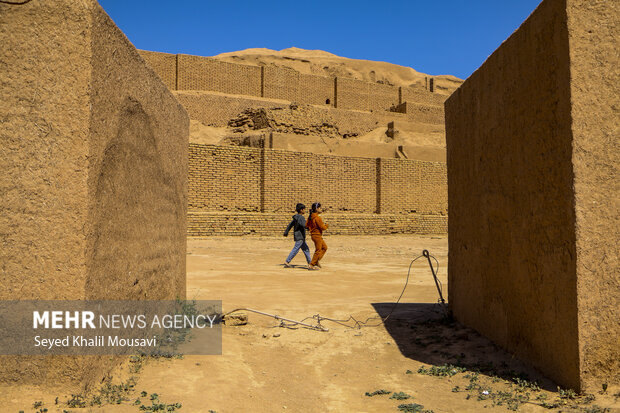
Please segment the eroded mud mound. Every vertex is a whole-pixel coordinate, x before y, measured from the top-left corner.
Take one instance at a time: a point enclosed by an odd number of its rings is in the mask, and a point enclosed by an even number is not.
[[[323,110],[317,109],[309,105],[299,105],[294,103],[286,107],[262,108],[251,108],[244,111],[236,117],[229,121],[228,126],[234,128],[234,132],[241,133],[251,130],[255,130],[268,129],[274,132],[346,138],[359,135],[359,133],[347,131],[342,133],[335,124],[336,123],[332,116],[327,112]]]

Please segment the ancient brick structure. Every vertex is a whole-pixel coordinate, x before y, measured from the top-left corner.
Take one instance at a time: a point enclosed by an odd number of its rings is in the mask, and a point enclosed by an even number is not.
[[[618,384],[620,376],[620,287],[618,283],[618,242],[620,229],[617,197],[620,192],[617,109],[620,105],[620,91],[617,61],[620,7],[618,1],[546,0],[531,15],[446,102],[446,119],[449,196],[449,302],[457,319],[477,329],[519,357],[528,360],[562,386],[591,391],[599,389],[602,383]]]
[[[289,217],[298,201],[308,205],[318,200],[325,205],[331,219],[344,225],[332,225],[330,233],[354,234],[359,233],[367,234],[405,232],[442,233],[446,231],[447,196],[445,163],[407,160],[362,158],[322,155],[302,152],[225,146],[190,144],[189,167],[189,183],[190,235],[205,235],[208,228],[215,233],[234,235],[249,233],[240,223],[233,223],[232,217],[241,217],[256,224],[251,227],[253,233],[276,235],[282,231],[280,223]],[[215,223],[223,222],[223,213],[229,213],[227,224],[218,229]],[[355,216],[355,224],[345,222]],[[271,214],[261,218],[259,213]],[[275,216],[275,223],[268,220]]]
[[[176,55],[146,51],[140,51],[145,60],[154,68],[171,90],[215,91],[224,93],[284,100],[288,102],[294,102],[318,105],[324,105],[346,109],[369,111],[388,111],[390,107],[406,101],[420,105],[435,107],[444,114],[442,105],[447,95],[433,93],[423,87],[401,87],[346,78],[335,78],[304,74],[288,68],[272,66],[264,67],[223,62],[213,58],[180,54]]]
[[[4,300],[49,299],[172,299],[185,296],[185,279],[188,115],[165,85],[95,1],[58,0],[53,2],[34,1],[18,6],[0,4],[0,62],[11,62],[3,68],[0,101],[2,117],[0,171],[0,230],[2,241],[0,252],[0,298]],[[45,357],[39,358],[2,357],[0,364],[1,380],[90,383],[110,365],[97,358]]]

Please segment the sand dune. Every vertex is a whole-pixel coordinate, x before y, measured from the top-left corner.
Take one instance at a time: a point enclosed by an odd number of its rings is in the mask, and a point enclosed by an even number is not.
[[[223,53],[213,57],[223,61],[255,65],[287,67],[306,74],[347,77],[372,82],[376,82],[399,86],[425,85],[425,80],[429,75],[417,71],[412,68],[385,62],[354,59],[343,57],[321,50],[307,50],[293,47],[278,51],[265,48],[253,48],[240,51]],[[433,76],[439,93],[443,90],[452,91],[461,84],[462,80],[450,75]]]

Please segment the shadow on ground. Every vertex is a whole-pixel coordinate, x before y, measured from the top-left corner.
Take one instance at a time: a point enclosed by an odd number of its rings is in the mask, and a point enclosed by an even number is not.
[[[440,366],[446,364],[456,365],[491,376],[495,376],[508,380],[519,378],[537,382],[544,389],[554,391],[558,386],[531,367],[520,361],[475,331],[455,321],[449,317],[441,304],[419,303],[385,303],[373,303],[374,310],[383,318],[391,314],[384,324],[387,331],[395,341],[402,354],[406,357],[426,364]]]

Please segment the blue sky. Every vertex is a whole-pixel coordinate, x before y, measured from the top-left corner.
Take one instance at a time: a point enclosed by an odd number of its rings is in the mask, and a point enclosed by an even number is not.
[[[137,48],[172,53],[183,53],[207,56],[254,47],[264,47],[278,50],[294,46],[306,49],[319,49],[350,58],[385,61],[410,67],[430,75],[449,74],[466,79],[508,37],[535,8],[541,0],[483,0],[371,1],[292,1],[233,1],[191,0],[176,1],[144,0],[99,0],[101,5]]]

